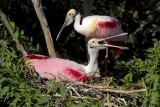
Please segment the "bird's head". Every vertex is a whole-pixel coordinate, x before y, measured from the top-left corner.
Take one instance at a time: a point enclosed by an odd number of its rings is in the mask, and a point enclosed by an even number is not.
[[[103,41],[110,39],[115,38],[122,36],[125,36],[129,33],[123,33],[118,35],[117,35],[105,38],[102,39],[94,38],[88,41],[88,45],[90,49],[93,49],[94,48],[98,50],[105,49],[108,47],[112,47],[121,49],[126,50],[130,49],[127,47],[118,46],[114,45],[107,44]]]
[[[103,44],[106,44],[102,41],[97,40],[99,39],[94,38],[88,41],[88,47],[90,50],[94,50],[92,49],[97,50],[106,49],[108,47]]]
[[[70,9],[67,13],[65,21],[66,19],[67,21],[66,26],[69,26],[74,20],[75,15],[76,17],[76,10],[74,9]]]
[[[80,14],[74,9],[70,9],[67,13],[64,24],[63,25],[59,33],[58,34],[57,38],[55,39],[58,40],[58,38],[59,38],[61,33],[66,26],[68,26],[73,23],[74,19],[77,14]]]

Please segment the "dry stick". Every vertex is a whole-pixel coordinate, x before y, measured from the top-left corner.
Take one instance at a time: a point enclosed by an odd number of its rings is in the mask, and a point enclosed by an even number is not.
[[[98,86],[93,86],[93,85],[80,82],[76,82],[76,84],[81,85],[92,88],[101,89],[107,89],[112,87],[108,87]]]
[[[36,13],[41,25],[45,38],[49,54],[49,56],[53,57],[54,59],[56,56],[56,52],[55,51],[53,42],[50,30],[45,16],[42,6],[41,0],[30,0],[33,2]]]
[[[13,38],[20,49],[20,50],[22,53],[25,58],[28,54],[27,53],[17,38],[15,37],[14,32],[14,31],[6,17],[6,16],[1,10],[0,8],[0,15],[2,18],[2,19],[6,26]]]
[[[111,89],[106,89],[110,87],[95,86],[88,84],[77,82],[75,83],[81,85],[88,87],[95,88],[101,91],[105,91],[119,93],[124,93],[128,94],[131,93],[142,92],[146,91],[146,89],[132,90],[125,90],[127,91],[123,90],[119,90]]]
[[[147,93],[147,89],[145,84],[143,79],[143,84],[146,90],[146,97],[148,94]]]
[[[124,91],[126,90],[121,90],[109,89],[98,89],[98,90],[112,92],[119,93],[123,93],[127,94],[132,93],[143,92],[147,90],[145,89],[133,90],[128,90]]]

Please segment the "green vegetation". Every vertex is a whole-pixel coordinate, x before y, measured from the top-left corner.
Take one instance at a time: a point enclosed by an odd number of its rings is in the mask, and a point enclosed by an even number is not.
[[[123,82],[125,88],[139,88],[146,87],[147,90],[146,93],[135,93],[130,96],[133,96],[133,103],[136,105],[143,104],[143,106],[160,106],[160,70],[160,41],[156,41],[154,44],[154,47],[152,48],[147,49],[145,53],[146,58],[143,62],[141,59],[134,58],[130,63],[126,62],[123,62],[123,66],[125,66],[127,70],[125,71],[128,71],[126,76],[122,79],[119,81]]]

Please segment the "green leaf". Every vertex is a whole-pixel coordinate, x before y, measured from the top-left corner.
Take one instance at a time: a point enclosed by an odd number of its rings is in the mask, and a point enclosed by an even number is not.
[[[11,25],[14,30],[15,27],[15,23],[14,22],[10,22]]]
[[[135,104],[137,104],[137,99],[135,98],[133,98],[133,104],[137,105]]]
[[[86,103],[82,103],[78,104],[73,104],[69,107],[88,107],[88,104]]]
[[[19,35],[19,31],[17,29],[14,33],[15,37],[19,38],[18,37]]]
[[[31,107],[31,99],[28,99],[30,100],[26,103],[27,107]]]
[[[10,102],[10,106],[17,107],[17,103],[20,99],[21,96],[20,95],[16,97],[12,102],[11,104]]]
[[[0,79],[0,83],[1,83],[7,79],[6,77],[2,77],[4,78]]]
[[[24,30],[21,30],[20,34],[23,35],[24,35]]]
[[[0,97],[1,98],[5,95],[7,95],[5,94],[9,91],[9,87],[7,86],[5,87],[1,90]]]
[[[35,93],[34,97],[35,96],[36,97],[40,95],[40,90],[36,90]]]
[[[57,89],[58,93],[64,97],[65,97],[66,94],[68,90],[69,89],[65,86],[63,85]]]
[[[38,101],[39,106],[42,107],[49,107],[49,102],[47,97],[44,96],[40,97],[40,99]]]
[[[157,87],[159,83],[159,79],[158,76],[155,76],[155,79],[153,85],[153,90],[157,90]]]

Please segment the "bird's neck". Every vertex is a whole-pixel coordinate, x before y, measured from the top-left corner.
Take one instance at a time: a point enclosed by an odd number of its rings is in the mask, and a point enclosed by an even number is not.
[[[98,50],[93,50],[95,51],[89,52],[90,58],[90,60],[86,68],[86,72],[88,76],[91,76],[95,74],[96,71],[97,73],[98,67],[98,63],[97,56]]]
[[[82,34],[83,30],[83,28],[81,24],[80,23],[81,15],[79,14],[78,13],[75,17],[74,29],[81,34]]]

